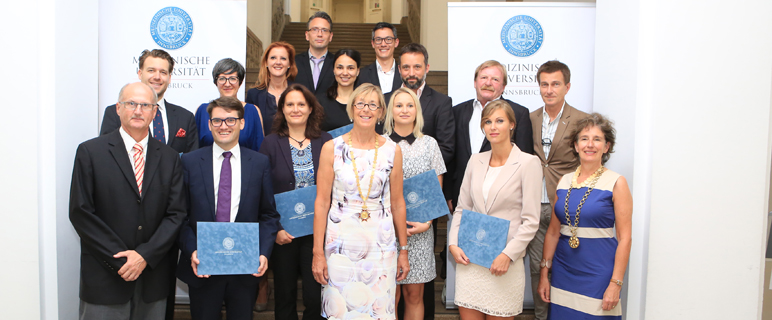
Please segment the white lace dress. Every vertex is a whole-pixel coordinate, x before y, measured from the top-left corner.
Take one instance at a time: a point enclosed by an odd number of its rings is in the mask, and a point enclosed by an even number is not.
[[[525,288],[525,275],[523,257],[511,262],[507,272],[501,276],[492,275],[489,269],[472,263],[465,265],[458,263],[456,267],[456,289],[454,303],[461,307],[477,310],[486,314],[501,317],[511,317],[522,313]],[[498,168],[490,168],[484,180],[483,189],[485,201],[487,201],[487,194],[492,183],[499,171]]]

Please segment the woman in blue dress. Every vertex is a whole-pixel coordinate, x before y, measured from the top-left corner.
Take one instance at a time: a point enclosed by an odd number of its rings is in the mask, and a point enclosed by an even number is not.
[[[244,67],[238,62],[230,58],[226,58],[217,62],[214,67],[212,73],[214,84],[216,85],[221,97],[227,96],[236,97],[240,87],[244,81],[245,73]],[[264,138],[264,134],[262,124],[262,116],[259,109],[255,105],[244,102],[242,102],[245,108],[244,116],[245,124],[244,128],[240,131],[239,142],[241,146],[258,151],[261,144]],[[203,103],[197,110],[195,114],[196,123],[199,129],[199,147],[209,146],[213,144],[213,139],[211,131],[208,124],[210,117],[206,110],[209,103]]]
[[[558,185],[553,216],[545,238],[541,274],[538,291],[543,300],[550,303],[549,318],[554,319],[621,319],[622,309],[618,303],[631,248],[632,197],[625,178],[603,166],[608,160],[615,144],[615,131],[611,122],[599,114],[593,113],[588,117],[577,122],[576,129],[570,135],[574,154],[580,159],[580,165],[575,172],[564,175]],[[552,268],[550,280],[549,273]]]

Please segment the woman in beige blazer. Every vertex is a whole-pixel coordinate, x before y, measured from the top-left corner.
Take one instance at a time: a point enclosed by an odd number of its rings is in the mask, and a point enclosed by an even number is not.
[[[473,155],[469,160],[460,191],[458,203],[453,217],[449,235],[449,250],[457,262],[455,303],[459,307],[461,319],[512,319],[521,312],[525,287],[525,277],[523,259],[526,248],[538,229],[541,193],[542,172],[538,158],[520,151],[510,140],[516,121],[511,108],[504,100],[496,100],[482,110],[481,127],[492,146],[492,150]],[[493,262],[490,269],[471,263],[458,244],[458,233],[464,209],[478,212],[510,221],[505,249]]]

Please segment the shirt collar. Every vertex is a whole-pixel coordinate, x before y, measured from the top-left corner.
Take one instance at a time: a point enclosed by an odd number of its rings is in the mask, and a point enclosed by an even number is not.
[[[240,158],[240,146],[238,143],[230,150],[225,150],[222,148],[216,143],[212,144],[213,149],[213,153],[214,159],[221,159],[219,158],[224,156],[222,154],[226,151],[230,151],[232,154],[231,158],[233,159],[236,158]]]
[[[380,64],[376,59],[376,61],[377,71],[383,73],[387,75],[392,75],[395,71],[396,64],[396,60],[394,59],[392,59],[392,66],[390,70],[388,71],[384,71]]]
[[[389,135],[390,139],[396,143],[398,143],[402,140],[409,142],[407,143],[412,145],[412,144],[416,139],[413,133],[412,133],[407,136],[403,137],[396,133],[397,132],[393,132]]]
[[[326,55],[327,55],[329,51],[325,51],[325,52],[319,59],[323,60],[322,61],[326,59]],[[308,52],[309,57],[309,61],[310,60],[316,57],[311,53],[310,48]]]
[[[147,149],[149,133],[141,140],[137,141],[126,132],[122,126],[118,129],[128,153],[131,155],[132,153],[131,151],[136,143],[139,143],[143,149],[143,153],[145,153]]]
[[[424,81],[422,85],[418,89],[416,93],[416,95],[419,99],[421,96],[421,95],[423,92],[426,85],[426,81]],[[402,87],[406,87],[403,81]]]
[[[164,99],[160,99],[158,102],[158,107],[159,109],[162,113],[165,112],[165,101]]]
[[[484,108],[479,100],[475,99],[473,105],[474,108],[480,107],[481,109]],[[499,96],[499,97],[492,100],[487,103],[486,102],[486,106],[492,102],[498,100],[502,98],[502,96]]]
[[[562,117],[562,113],[564,110],[564,108],[566,103],[565,100],[558,114],[555,118],[555,120],[556,120]],[[549,115],[546,110],[546,106],[544,106],[543,115],[543,119],[547,119],[546,120],[549,124]]]

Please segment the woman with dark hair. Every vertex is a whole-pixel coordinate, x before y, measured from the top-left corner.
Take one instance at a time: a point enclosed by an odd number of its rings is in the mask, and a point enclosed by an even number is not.
[[[594,113],[576,122],[574,131],[570,133],[572,150],[580,161],[580,165],[575,172],[564,175],[558,183],[554,212],[545,237],[538,292],[542,299],[550,304],[549,316],[554,319],[622,319],[622,307],[618,304],[631,248],[632,212],[633,207],[632,196],[625,178],[619,174],[604,167],[614,149],[615,141],[615,131],[613,123],[598,113]]]
[[[340,49],[334,56],[334,67],[333,72],[335,78],[332,85],[325,91],[318,92],[316,97],[325,110],[325,118],[321,128],[326,131],[329,131],[353,123],[346,112],[346,104],[350,96],[356,87],[357,78],[359,74],[361,62],[361,56],[358,51],[351,49]]]
[[[221,97],[236,97],[239,89],[244,80],[245,74],[245,69],[240,63],[230,58],[226,58],[217,62],[214,67],[212,73],[214,85],[216,85]],[[245,110],[243,118],[245,121],[245,127],[240,131],[239,144],[252,150],[258,151],[264,138],[261,112],[255,105],[245,102],[241,102],[244,106]],[[211,131],[208,125],[210,116],[207,112],[207,107],[209,102],[202,104],[197,110],[195,114],[196,123],[199,129],[199,147],[211,146],[214,142]]]
[[[261,66],[257,82],[253,88],[248,90],[246,96],[246,102],[256,105],[260,110],[263,117],[262,125],[266,136],[270,134],[274,118],[277,112],[277,105],[280,96],[294,79],[298,72],[295,62],[295,50],[293,46],[286,42],[280,41],[271,43],[265,51],[261,60]]]
[[[281,95],[278,102],[279,107],[273,125],[272,133],[266,137],[261,148],[260,152],[268,156],[271,162],[274,193],[280,193],[315,185],[322,145],[332,139],[329,134],[320,130],[320,124],[324,117],[324,111],[310,91],[301,84],[291,84]],[[296,304],[298,275],[302,277],[303,302],[305,307],[303,320],[321,319],[321,285],[314,279],[311,268],[312,260],[313,236],[309,235],[297,238],[286,232],[280,224],[271,260],[271,264],[274,274],[275,300],[275,319],[283,319],[298,320]]]

